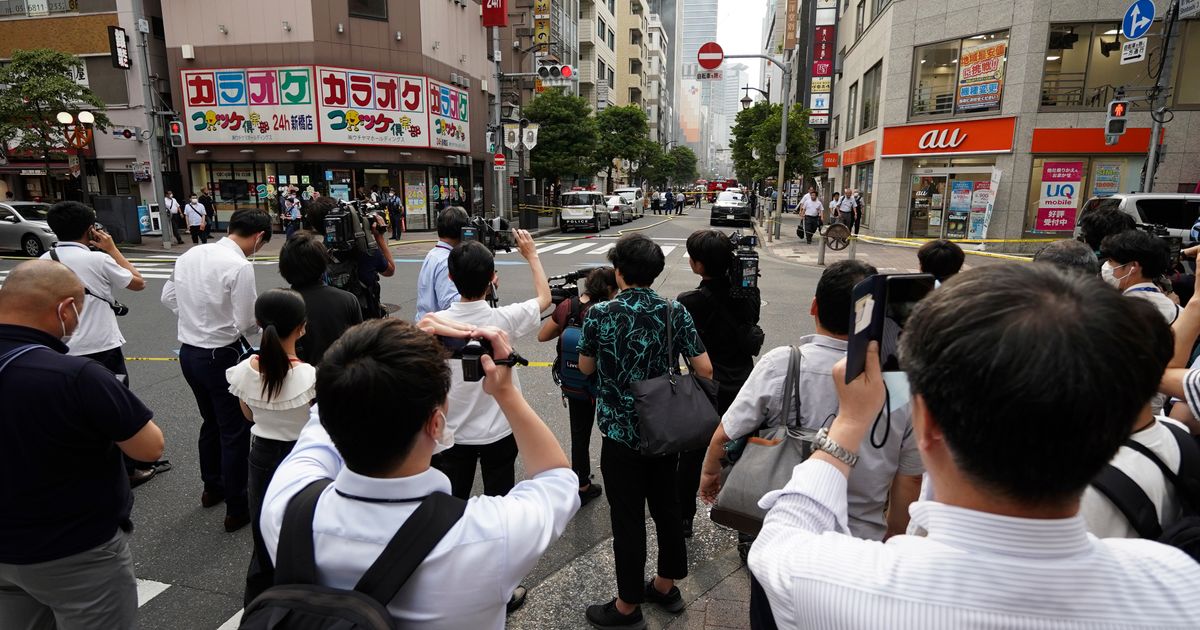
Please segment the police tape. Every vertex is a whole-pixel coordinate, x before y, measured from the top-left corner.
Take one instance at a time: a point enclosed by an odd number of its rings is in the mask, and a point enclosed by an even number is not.
[[[874,237],[868,236],[856,235],[850,237],[850,239],[870,243],[899,246],[916,249],[928,239],[909,239]],[[1032,256],[1025,256],[973,250],[969,249],[963,249],[964,254],[968,255],[1023,262],[1032,262]]]
[[[1035,239],[941,239],[956,243],[976,244],[997,243],[1051,243],[1063,239],[1043,238]],[[893,240],[900,241],[924,243],[935,239],[927,238],[905,237],[889,237]]]
[[[125,361],[130,362],[138,361],[145,362],[179,362],[179,357],[125,357]],[[553,362],[546,362],[530,361],[528,366],[543,368],[552,366]]]

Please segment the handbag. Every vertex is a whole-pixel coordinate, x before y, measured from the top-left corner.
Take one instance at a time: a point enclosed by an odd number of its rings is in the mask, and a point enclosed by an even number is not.
[[[817,430],[798,426],[800,416],[799,373],[803,357],[798,347],[791,346],[788,371],[784,381],[782,401],[777,416],[780,424],[760,431],[758,436],[750,437],[736,462],[723,471],[724,480],[716,502],[709,514],[714,522],[747,534],[755,535],[761,530],[766,511],[758,506],[758,501],[768,492],[783,488],[791,478],[795,466],[807,459],[813,452],[812,442]],[[787,425],[788,408],[794,403],[796,410],[797,426]]]
[[[689,368],[688,374],[681,374],[674,354],[671,300],[667,299],[667,340],[668,370],[666,375],[631,383],[641,440],[640,453],[649,456],[666,455],[706,448],[720,421],[715,405],[717,382],[692,373],[689,360],[683,357]]]

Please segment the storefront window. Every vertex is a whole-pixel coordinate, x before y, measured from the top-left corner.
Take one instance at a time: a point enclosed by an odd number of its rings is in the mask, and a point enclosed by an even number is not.
[[[986,158],[963,158],[951,160],[916,160],[911,163],[908,196],[909,215],[908,236],[918,238],[979,238],[992,178],[994,161]]]
[[[1114,96],[1117,88],[1126,87],[1126,96],[1132,96],[1133,86],[1151,86],[1155,81],[1148,74],[1148,69],[1158,63],[1142,63],[1120,64],[1121,48],[1120,23],[1113,22],[1089,24],[1051,24],[1043,75],[1041,102],[1042,108],[1062,108],[1103,109]],[[1161,23],[1155,22],[1150,28],[1147,36],[1150,42],[1160,42]],[[1150,59],[1157,61],[1157,45],[1151,44]],[[1131,105],[1136,108],[1142,104],[1138,99],[1131,99]]]
[[[871,215],[873,192],[873,180],[874,162],[866,162],[856,166],[856,176],[854,188],[862,195],[863,208],[862,212],[861,225],[869,227],[871,220]]]
[[[866,132],[875,128],[878,124],[878,117],[882,70],[882,60],[869,69],[863,76],[862,121],[862,132]]]
[[[909,117],[944,116],[959,113],[993,112],[1000,111],[1006,67],[1008,32],[1003,31],[917,47],[914,52],[914,85]]]
[[[850,140],[856,136],[858,82],[850,86],[848,93],[847,112],[846,140]]]
[[[1095,157],[1073,156],[1053,156],[1034,159],[1032,167],[1030,187],[1025,211],[1025,233],[1068,237],[1074,229],[1079,211],[1090,198],[1107,196],[1136,189],[1145,160],[1144,156],[1109,156]],[[1195,214],[1186,227],[1194,221]]]

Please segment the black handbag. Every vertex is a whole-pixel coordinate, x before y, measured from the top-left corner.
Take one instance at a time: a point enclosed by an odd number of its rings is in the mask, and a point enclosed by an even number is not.
[[[717,389],[716,381],[693,374],[686,356],[683,358],[689,367],[689,374],[681,373],[674,353],[671,299],[667,299],[667,340],[668,370],[666,375],[631,383],[641,440],[640,453],[649,456],[666,455],[706,448],[720,421],[715,404]]]

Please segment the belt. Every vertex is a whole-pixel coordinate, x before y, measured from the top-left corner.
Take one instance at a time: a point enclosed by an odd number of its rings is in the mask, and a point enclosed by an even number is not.
[[[197,346],[185,343],[181,343],[181,347],[199,350],[212,350],[225,348],[229,348],[239,350],[239,352],[245,349],[245,347],[242,343],[241,339],[231,342],[231,343],[216,347],[209,348]]]

